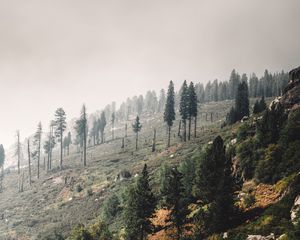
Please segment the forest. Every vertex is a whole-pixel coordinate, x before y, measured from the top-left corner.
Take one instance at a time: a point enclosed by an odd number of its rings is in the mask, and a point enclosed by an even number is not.
[[[270,74],[267,70],[259,80],[253,73],[248,79],[246,73],[241,76],[233,69],[228,81],[207,83],[205,87],[200,83],[184,82],[176,93],[173,81],[169,82],[168,90],[161,89],[158,99],[155,91],[148,91],[145,96],[141,95],[128,98],[117,110],[115,101],[96,113],[88,114],[87,107],[83,104],[78,118],[69,123],[64,108],[57,108],[47,130],[43,130],[42,122],[38,123],[36,132],[23,141],[18,130],[14,150],[15,166],[4,169],[5,157],[4,147],[0,144],[1,182],[1,203],[2,221],[7,221],[0,229],[0,234],[9,239],[22,235],[26,240],[28,225],[34,232],[29,233],[37,239],[130,239],[257,239],[250,236],[267,236],[271,239],[299,239],[300,229],[295,201],[299,192],[299,146],[300,128],[299,93],[300,87],[299,68],[287,73]],[[14,199],[13,206],[30,199],[28,204],[36,204],[38,211],[33,213],[25,209],[10,208],[6,194]],[[15,214],[22,214],[27,220],[11,220]],[[54,223],[44,228],[38,227],[41,222]],[[12,225],[15,231],[7,231]]]

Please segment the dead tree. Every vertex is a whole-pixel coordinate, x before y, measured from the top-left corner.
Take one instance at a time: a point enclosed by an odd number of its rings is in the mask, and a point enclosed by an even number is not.
[[[29,138],[27,143],[29,144],[27,144],[28,148],[28,164],[29,178],[29,184],[31,187],[31,160],[30,145],[30,141]]]
[[[211,111],[211,122],[213,122],[213,113]]]
[[[179,121],[178,134],[176,135],[180,136],[181,130],[181,120]]]
[[[154,129],[153,132],[152,149],[152,152],[155,152],[156,148],[156,129]]]
[[[125,145],[124,142],[124,138],[123,136],[122,141],[121,149],[124,149]]]

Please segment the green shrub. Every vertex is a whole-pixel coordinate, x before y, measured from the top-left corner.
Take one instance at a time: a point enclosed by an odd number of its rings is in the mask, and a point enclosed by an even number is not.
[[[81,192],[83,189],[81,185],[79,184],[77,185],[76,186],[76,190],[77,192]]]
[[[240,143],[237,147],[237,155],[239,159],[239,168],[238,170],[239,174],[242,178],[247,180],[253,178],[256,163],[259,157],[259,153],[256,148],[256,143],[254,138],[250,138]]]
[[[120,209],[120,202],[118,197],[116,197],[118,196],[114,194],[112,195],[104,201],[103,205],[102,214],[103,218],[107,221],[109,221],[113,219],[116,216]]]
[[[265,151],[264,158],[259,161],[258,165],[255,170],[255,175],[256,179],[260,182],[267,183],[271,183],[273,184],[284,176],[279,166],[282,160],[281,155],[282,157],[282,150],[280,146],[276,144],[271,144],[267,147]]]

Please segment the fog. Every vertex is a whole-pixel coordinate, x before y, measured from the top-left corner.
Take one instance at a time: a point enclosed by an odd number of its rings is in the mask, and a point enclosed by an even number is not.
[[[173,80],[177,89],[184,79],[205,82],[216,79],[227,80],[233,67],[240,72],[262,74],[265,68],[274,71],[287,70],[300,65],[300,16],[299,12],[300,4],[299,0],[244,0],[210,1],[196,0],[192,1],[160,0],[149,1],[131,0],[90,1],[66,0],[18,0],[0,0],[0,107],[1,111],[0,128],[0,141],[6,148],[13,143],[16,129],[20,129],[22,139],[34,132],[40,120],[46,128],[57,107],[63,107],[69,119],[78,116],[82,103],[86,103],[89,113],[99,109],[114,100],[119,103],[127,97],[143,93],[150,89],[158,90],[167,87],[169,80]]]

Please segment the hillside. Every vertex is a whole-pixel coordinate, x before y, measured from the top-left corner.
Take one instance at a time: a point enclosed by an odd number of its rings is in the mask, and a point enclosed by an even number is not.
[[[8,170],[4,180],[4,190],[1,196],[0,209],[2,216],[0,227],[0,236],[21,239],[36,239],[55,230],[67,234],[76,223],[88,223],[100,215],[100,209],[104,199],[112,193],[121,193],[128,182],[127,180],[121,181],[115,181],[118,174],[123,170],[129,171],[132,176],[139,173],[144,163],[148,164],[152,175],[155,175],[160,165],[164,163],[177,164],[202,145],[212,140],[215,135],[219,134],[226,135],[231,133],[226,129],[220,131],[220,126],[233,102],[229,101],[214,103],[209,103],[200,106],[200,112],[204,112],[198,119],[197,138],[188,143],[182,143],[177,136],[178,122],[174,125],[170,149],[166,150],[166,130],[163,123],[161,114],[152,115],[142,115],[141,120],[143,127],[139,142],[139,149],[136,153],[134,146],[134,136],[130,126],[128,130],[128,136],[125,141],[125,150],[121,149],[121,138],[124,134],[124,122],[119,122],[115,131],[116,140],[108,140],[106,143],[88,147],[87,167],[83,169],[80,156],[76,151],[75,146],[71,148],[70,155],[64,157],[64,171],[58,171],[58,151],[54,151],[54,169],[50,172],[42,171],[41,179],[36,179],[36,166],[33,166],[33,183],[31,188],[28,183],[28,172],[26,166],[23,170],[24,174],[24,192],[18,193],[18,187],[19,177],[16,170]],[[157,128],[157,152],[151,153],[151,147],[153,128]],[[218,119],[211,122],[210,117],[206,120],[205,112],[218,114]],[[83,190],[78,192],[79,185]],[[109,136],[109,130],[106,135]]]

